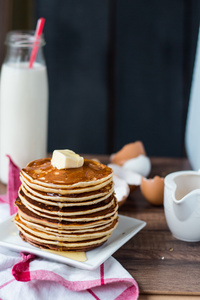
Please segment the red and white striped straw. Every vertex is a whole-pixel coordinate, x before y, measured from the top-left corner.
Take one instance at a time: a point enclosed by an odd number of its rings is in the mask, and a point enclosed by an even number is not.
[[[38,50],[38,46],[37,39],[39,39],[43,31],[45,20],[44,18],[39,18],[37,24],[35,34],[35,41],[36,41],[33,47],[30,58],[29,64],[29,68],[32,68],[36,58]]]

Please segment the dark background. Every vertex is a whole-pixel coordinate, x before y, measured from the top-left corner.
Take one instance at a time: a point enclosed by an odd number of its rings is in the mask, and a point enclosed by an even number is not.
[[[48,151],[61,148],[68,148],[80,153],[112,153],[120,149],[124,144],[138,140],[143,141],[147,154],[153,156],[185,156],[184,136],[189,96],[200,17],[200,1],[196,0],[109,0],[47,0],[25,1],[20,0],[22,7],[16,16],[15,0],[12,6],[14,13],[12,19],[12,29],[35,28],[37,18],[46,17],[44,32],[46,41],[45,56],[48,70],[50,95],[49,104],[49,128]],[[30,19],[24,21],[23,10],[29,12]]]

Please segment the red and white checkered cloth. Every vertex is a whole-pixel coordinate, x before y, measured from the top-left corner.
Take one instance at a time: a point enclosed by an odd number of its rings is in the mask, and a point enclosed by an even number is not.
[[[66,299],[70,300],[79,299],[95,300],[102,299],[106,300],[138,299],[138,286],[136,282],[124,268],[111,256],[107,261],[94,271],[82,270],[63,264],[36,257],[32,254],[21,254],[13,252],[0,248],[0,299],[4,300],[23,299],[38,299],[42,300],[53,299]]]
[[[70,300],[88,300],[92,299],[101,300],[130,300],[138,299],[139,291],[137,283],[127,271],[112,257],[95,270],[91,271],[87,270],[83,270],[69,266],[65,264],[47,260],[43,258],[39,258],[32,254],[18,253],[4,248],[0,248],[0,300],[26,299],[37,300],[55,300],[67,299]],[[13,164],[12,160],[9,158],[10,162],[9,169],[9,175],[7,195],[0,196],[0,217],[7,207],[7,215],[12,214],[15,210],[14,203],[20,183],[19,178],[19,170],[17,166]]]
[[[18,194],[18,190],[21,184],[19,177],[20,170],[16,164],[14,164],[14,163],[9,155],[7,155],[7,156],[9,160],[8,179],[7,190],[7,194],[3,195],[0,195],[0,203],[6,203],[9,205],[10,215],[13,215],[16,211],[17,213],[17,208],[14,206],[15,200],[16,199]]]

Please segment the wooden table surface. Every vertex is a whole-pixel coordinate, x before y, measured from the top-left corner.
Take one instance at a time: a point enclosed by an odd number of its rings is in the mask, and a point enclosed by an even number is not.
[[[139,186],[131,194],[123,206],[119,210],[120,214],[146,221],[147,225],[135,236],[124,245],[113,255],[134,278],[138,283],[140,291],[140,299],[158,299],[200,299],[200,242],[196,243],[189,243],[178,240],[173,237],[167,226],[164,214],[163,206],[157,207],[151,205],[142,197]],[[151,158],[152,166],[150,177],[158,175],[163,177],[172,172],[182,170],[187,170],[191,167],[186,159],[174,158]],[[108,156],[98,156],[102,163],[108,163]],[[6,192],[6,186],[0,183],[0,193]]]
[[[123,206],[119,210],[120,214],[146,221],[147,223],[146,227],[124,245],[113,255],[129,272],[135,279],[138,283],[140,291],[140,299],[184,299],[200,299],[200,243],[190,243],[181,241],[174,238],[169,230],[165,219],[163,206],[157,207],[151,205],[145,200],[140,191],[139,187],[131,193],[131,194]],[[151,158],[152,166],[150,177],[157,175],[164,177],[169,173],[181,170],[189,170],[191,168],[187,159],[169,158]],[[107,157],[102,157],[102,162],[107,163]]]

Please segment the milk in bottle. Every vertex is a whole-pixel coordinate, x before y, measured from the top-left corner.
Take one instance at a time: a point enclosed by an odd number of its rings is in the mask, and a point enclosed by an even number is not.
[[[47,133],[48,111],[48,83],[46,67],[42,52],[42,47],[44,44],[44,40],[42,36],[38,43],[38,51],[37,56],[32,68],[29,67],[30,54],[34,44],[34,32],[10,32],[7,37],[6,42],[8,48],[5,60],[2,66],[0,84],[0,180],[7,184],[8,172],[8,159],[5,155],[10,155],[13,161],[21,168],[25,166],[29,162],[38,158],[45,157],[47,152]]]

